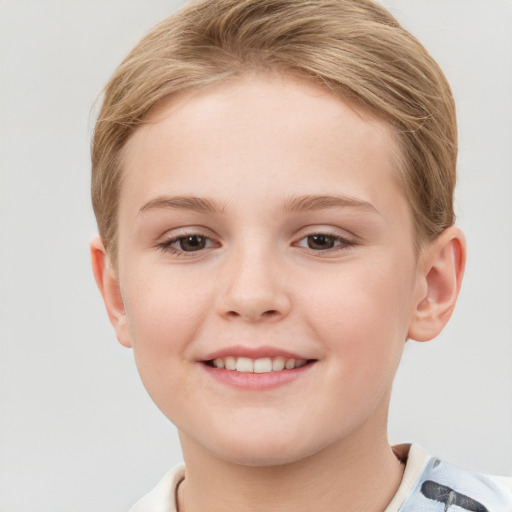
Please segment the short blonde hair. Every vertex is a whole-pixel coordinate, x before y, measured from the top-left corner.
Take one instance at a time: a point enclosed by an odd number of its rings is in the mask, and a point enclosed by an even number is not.
[[[454,222],[453,195],[456,178],[457,134],[455,107],[450,87],[441,69],[421,44],[384,8],[370,0],[196,0],[159,24],[142,39],[121,64],[107,84],[92,143],[92,200],[99,230],[107,251],[115,262],[119,195],[122,178],[122,151],[130,136],[145,120],[150,110],[178,93],[236,77],[247,72],[276,71],[298,75],[328,88],[342,100],[354,102],[391,126],[396,136],[400,150],[399,177],[406,197],[412,210],[418,241],[432,240]]]

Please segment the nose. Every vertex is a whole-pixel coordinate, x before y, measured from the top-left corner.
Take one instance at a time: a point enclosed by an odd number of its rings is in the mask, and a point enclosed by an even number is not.
[[[251,323],[279,320],[287,316],[291,308],[291,300],[285,276],[281,266],[276,262],[276,258],[272,258],[267,254],[256,254],[252,252],[243,256],[236,256],[230,261],[226,261],[225,276],[223,280],[223,288],[218,297],[217,305],[218,313],[226,319],[234,319],[239,318]]]

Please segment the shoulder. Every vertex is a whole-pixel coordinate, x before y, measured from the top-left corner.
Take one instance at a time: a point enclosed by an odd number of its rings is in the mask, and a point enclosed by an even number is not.
[[[176,512],[176,492],[179,485],[185,476],[185,466],[178,466],[166,474],[160,481],[155,488],[143,497],[131,508],[129,512]]]
[[[423,467],[411,488],[399,512],[410,512],[419,510],[437,512],[453,512],[457,510],[479,512],[512,512],[512,479],[478,473],[461,469],[437,458],[427,456],[422,458]]]

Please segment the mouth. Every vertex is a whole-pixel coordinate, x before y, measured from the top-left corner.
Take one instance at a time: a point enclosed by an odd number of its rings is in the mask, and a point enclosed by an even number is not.
[[[238,390],[259,391],[275,389],[284,385],[288,385],[295,381],[304,382],[305,376],[311,373],[319,359],[306,358],[304,354],[289,352],[280,348],[269,346],[249,347],[240,345],[227,347],[205,355],[204,359],[198,361],[210,377],[223,384]]]
[[[287,358],[282,356],[270,357],[262,357],[255,359],[245,357],[225,356],[203,361],[204,364],[212,368],[234,371],[235,372],[260,374],[276,372],[285,372],[304,367],[311,364],[317,360],[311,359]]]

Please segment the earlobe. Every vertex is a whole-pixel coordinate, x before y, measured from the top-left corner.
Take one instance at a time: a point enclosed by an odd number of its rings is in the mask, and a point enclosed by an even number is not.
[[[109,319],[115,330],[118,341],[124,346],[131,347],[131,342],[127,325],[125,308],[122,296],[118,277],[110,262],[102,241],[101,237],[95,237],[90,244],[91,261],[94,276],[100,292],[103,298]]]
[[[427,341],[436,337],[442,330],[452,315],[460,289],[466,261],[466,247],[464,235],[459,228],[452,226],[448,228],[424,249],[421,258],[417,300],[408,334],[409,338],[418,341]]]

